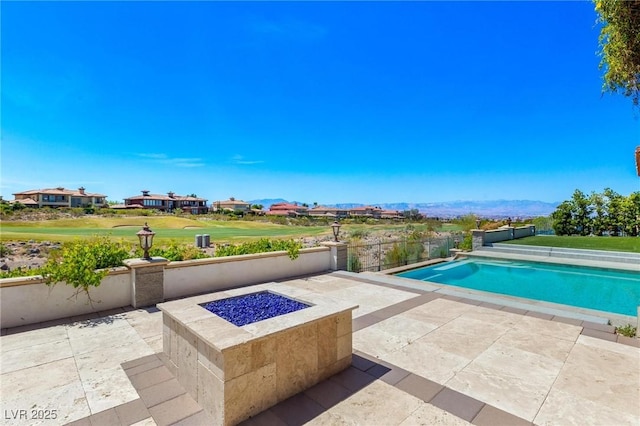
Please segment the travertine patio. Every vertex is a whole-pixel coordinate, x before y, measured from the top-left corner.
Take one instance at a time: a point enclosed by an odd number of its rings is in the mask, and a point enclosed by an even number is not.
[[[420,290],[417,286],[402,287],[401,281],[369,275],[357,277],[339,273],[329,273],[278,283],[302,294],[310,292],[358,304],[353,321],[353,362],[350,368],[244,422],[249,425],[308,424],[363,424],[402,425],[427,424],[480,425],[555,424],[640,425],[640,350],[637,340],[614,335],[612,327],[580,319],[537,312]],[[1,331],[1,390],[3,424],[18,425],[46,424],[125,425],[211,424],[204,411],[181,387],[162,356],[162,315],[156,308],[117,311]],[[33,418],[48,414],[49,420]]]

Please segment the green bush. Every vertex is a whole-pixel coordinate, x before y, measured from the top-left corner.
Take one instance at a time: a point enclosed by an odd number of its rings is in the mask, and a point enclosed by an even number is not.
[[[18,267],[8,271],[0,271],[0,279],[6,278],[25,277],[29,276],[42,275],[43,273],[41,268]]]
[[[637,328],[631,325],[632,324],[628,324],[625,326],[616,328],[616,333],[622,335],[629,337],[635,337],[636,335]]]
[[[153,247],[149,252],[150,256],[162,257],[170,261],[180,261],[204,258],[208,257],[207,254],[192,245],[184,244],[180,244],[176,241],[172,241],[168,245],[160,247]],[[135,255],[139,257],[143,257],[143,251],[139,246],[136,250]]]
[[[358,255],[354,253],[349,253],[348,260],[347,270],[350,272],[361,272],[362,268],[361,262]]]
[[[466,233],[461,243],[460,244],[459,248],[466,251],[471,251],[472,249],[472,243],[473,239],[471,233]]]
[[[279,251],[287,251],[292,260],[296,259],[299,255],[299,251],[302,247],[302,243],[294,240],[271,240],[266,238],[262,238],[256,241],[244,243],[237,245],[220,246],[216,248],[215,257],[220,257],[236,255],[250,254]]]
[[[400,242],[393,245],[392,249],[385,254],[384,269],[415,263],[421,260],[425,250],[424,246],[420,240],[416,240],[410,237],[407,241]]]
[[[129,243],[112,241],[108,236],[96,236],[64,244],[60,249],[52,251],[48,260],[42,268],[42,274],[47,285],[53,285],[59,282],[63,282],[77,289],[76,296],[79,291],[89,292],[90,287],[97,287],[108,272],[106,268],[122,266],[124,260],[130,257],[131,247]]]

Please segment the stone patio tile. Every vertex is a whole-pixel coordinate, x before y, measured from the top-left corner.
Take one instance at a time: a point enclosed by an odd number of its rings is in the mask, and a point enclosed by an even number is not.
[[[532,426],[532,423],[516,416],[498,409],[490,405],[485,405],[475,417],[472,422],[474,425],[481,426]]]
[[[78,354],[97,351],[103,351],[107,348],[128,345],[134,347],[142,347],[146,346],[143,339],[131,328],[125,320],[119,319],[116,323],[110,324],[100,324],[88,327],[69,327],[67,331],[74,354]]]
[[[18,333],[8,333],[6,336],[2,336],[0,350],[4,357],[5,352],[11,351],[17,349],[27,348],[46,343],[64,340],[68,340],[67,331],[65,326],[57,326],[53,327],[48,327],[44,328],[40,327],[35,327],[30,331],[26,331]],[[9,329],[10,332],[15,329]]]
[[[542,355],[561,362],[564,362],[574,345],[574,342],[544,334],[524,334],[515,328],[506,332],[496,343],[497,347],[502,347],[506,350],[513,347],[535,354]]]
[[[93,426],[91,423],[90,419],[89,417],[85,417],[78,420],[73,421],[65,424],[65,426]]]
[[[352,366],[363,372],[367,370],[377,364],[376,362],[371,360],[368,358],[364,357],[360,351],[356,351],[356,352],[352,354]]]
[[[363,388],[376,380],[374,377],[352,367],[346,369],[341,372],[336,374],[329,379],[333,381],[353,392],[355,392]]]
[[[56,415],[55,421],[43,419],[32,419],[29,417],[28,425],[40,425],[63,424],[84,418],[91,414],[88,404],[85,398],[84,391],[79,381],[75,381],[61,386],[52,386],[44,389],[40,387],[25,393],[23,392],[14,395],[12,391],[6,392],[2,391],[2,404],[3,416],[6,410],[27,410],[28,414],[33,409],[55,411]],[[16,425],[25,426],[25,421],[16,419],[3,419],[2,425]],[[8,385],[11,387],[10,383],[5,384],[4,375],[2,375],[2,386]]]
[[[28,368],[5,373],[0,376],[0,395],[3,395],[3,400],[9,395],[16,398],[28,398],[34,395],[40,395],[58,387],[63,387],[75,383],[80,384],[80,378],[76,369],[74,359],[71,357]]]
[[[578,326],[582,326],[583,320],[578,319],[574,318],[570,318],[559,316],[553,316],[552,321],[565,323]]]
[[[501,311],[506,312],[507,312],[519,315],[524,315],[528,312],[524,309],[522,309],[509,306],[503,306],[501,310]]]
[[[162,329],[163,323],[161,311],[149,312],[145,310],[135,310],[137,311],[126,312],[125,317],[128,322],[143,339],[146,338],[162,334]]]
[[[276,416],[289,425],[301,425],[309,421],[318,416],[326,410],[317,402],[303,393],[299,393],[277,404],[270,409]]]
[[[523,333],[532,335],[541,334],[547,335],[575,342],[580,334],[582,330],[581,326],[572,325],[559,322],[550,321],[533,315],[532,316],[530,311],[526,316],[521,317],[521,320],[513,327]]]
[[[431,404],[423,403],[421,406],[402,422],[398,426],[428,425],[466,426],[471,425],[467,421]]]
[[[195,414],[203,409],[187,394],[184,394],[177,397],[159,404],[150,408],[149,411],[158,426],[168,426]]]
[[[68,339],[64,338],[63,339],[42,343],[7,351],[3,348],[0,362],[2,373],[6,373],[48,363],[50,362],[72,357],[73,355]],[[24,338],[28,340],[28,336],[24,334]]]
[[[114,408],[113,408],[91,415],[89,418],[92,426],[115,425],[121,425],[120,420]]]
[[[396,366],[389,365],[383,362],[382,364],[378,364],[367,370],[366,373],[388,384],[392,385],[396,385],[400,381],[408,376],[410,372]]]
[[[438,393],[444,389],[444,386],[422,377],[415,374],[410,374],[394,385],[398,388],[426,402],[431,401]]]
[[[457,302],[441,297],[417,307],[409,310],[400,315],[404,317],[407,317],[428,323],[436,327],[446,323],[458,317],[474,308],[474,306]]]
[[[145,343],[156,353],[159,353],[163,351],[163,336],[161,335],[160,335],[152,337],[148,337],[144,339]]]
[[[255,416],[244,421],[238,424],[241,426],[287,426],[287,423],[286,423],[276,415],[273,411],[269,409],[260,413]]]
[[[638,338],[634,338],[622,335],[617,335],[617,343],[635,347],[640,348],[640,339]]]
[[[585,336],[581,336],[568,358],[554,385],[554,389],[575,397],[579,400],[590,401],[597,406],[605,406],[622,413],[626,413],[640,419],[640,387],[638,383],[638,374],[630,374],[629,367],[633,366],[637,368],[640,358],[640,350],[636,348]]]
[[[354,392],[331,380],[325,380],[306,390],[303,392],[309,397],[326,409],[330,408],[353,394]]]
[[[131,425],[132,426],[157,426],[156,422],[154,421],[152,417],[148,417],[148,418],[142,420]]]
[[[520,315],[481,305],[465,311],[458,319],[472,319],[480,321],[491,327],[499,327],[505,330],[513,327],[522,320],[522,315]],[[496,306],[503,307],[500,305],[494,305]]]
[[[115,410],[122,424],[129,425],[143,420],[151,416],[145,404],[140,398],[129,402],[115,407]]]
[[[468,422],[470,422],[478,413],[485,404],[483,402],[451,389],[445,388],[434,397],[429,403],[448,412]]]
[[[528,311],[525,315],[525,316],[537,318],[547,320],[551,320],[553,317],[553,315],[535,311]]]
[[[121,364],[153,353],[151,349],[145,345],[143,346],[133,346],[125,344],[121,346],[107,346],[102,350],[98,350],[87,352],[83,352],[75,354],[76,365],[80,376],[83,380],[97,379],[104,374],[104,371],[116,368],[121,369]]]
[[[159,358],[157,354],[152,354],[150,355],[142,356],[138,358],[122,363],[121,366],[124,370],[128,370],[132,368],[152,362]]]
[[[508,325],[502,325],[498,323],[494,324],[473,318],[468,318],[466,314],[448,322],[420,339],[416,342],[438,347],[441,350],[471,360],[483,352],[510,329]]]
[[[214,425],[214,420],[206,413],[207,412],[203,410],[196,413],[184,419],[172,424],[172,426],[197,426],[210,425]]]
[[[120,366],[102,370],[102,374],[92,374],[86,379],[82,378],[82,384],[88,404],[92,413],[96,413],[134,400],[139,398],[137,393],[126,374]]]
[[[366,314],[368,315],[363,315],[359,317],[352,320],[352,328],[353,332],[361,330],[368,327],[381,321],[381,319],[371,314]]]
[[[163,365],[137,374],[130,377],[131,382],[136,389],[141,390],[146,388],[169,380],[174,378],[170,371]]]
[[[186,393],[185,389],[182,386],[175,378],[141,389],[137,391],[147,407],[152,407],[156,405],[169,400]]]
[[[534,423],[538,425],[553,425],[582,426],[586,424],[599,425],[637,425],[640,414],[631,414],[627,411],[622,411],[608,405],[595,402],[589,399],[583,398],[571,392],[567,392],[554,387],[545,400],[538,414],[535,416]],[[634,407],[637,409],[638,405],[636,400]]]
[[[336,418],[344,424],[363,425],[373,425],[377,424],[396,425],[400,423],[412,414],[424,403],[419,399],[381,381],[375,381],[359,390],[349,397],[331,408],[329,412],[335,422]],[[328,421],[327,417],[323,417],[322,423]],[[316,424],[322,424],[320,419]],[[332,424],[341,424],[337,421]]]
[[[385,356],[385,361],[411,372],[430,379],[440,384],[444,384],[452,377],[459,372],[472,361],[470,358],[464,357],[444,350],[438,346],[424,341],[425,337],[411,344],[406,346],[399,350]]]
[[[134,366],[130,368],[124,368],[127,363],[126,362],[121,365],[128,376],[132,376],[164,365],[163,361],[159,358],[157,356],[153,356],[153,358],[151,358],[145,363],[140,364]]]
[[[530,421],[534,418],[554,382],[562,367],[562,362],[548,357],[536,354],[503,344],[496,344],[479,356],[446,383],[447,387]]]
[[[403,317],[392,317],[353,334],[353,347],[358,350],[379,357],[383,357],[387,354],[396,351],[422,337],[433,329],[426,323],[409,318]]]
[[[614,342],[617,341],[617,335],[604,331],[597,330],[593,329],[585,328],[582,331],[582,335],[601,339]]]
[[[595,323],[587,321],[582,321],[581,325],[583,328],[587,328],[606,332],[614,333],[615,331],[615,326],[604,324]]]

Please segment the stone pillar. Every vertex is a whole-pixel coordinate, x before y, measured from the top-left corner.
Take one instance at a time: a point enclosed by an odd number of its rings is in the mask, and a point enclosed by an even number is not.
[[[484,241],[485,231],[480,229],[475,229],[471,231],[472,233],[472,250],[476,250],[481,249],[484,244]]]
[[[343,242],[325,242],[320,244],[330,248],[330,269],[335,271],[336,270],[347,270],[347,243]]]
[[[130,270],[131,293],[132,295],[131,305],[135,308],[151,306],[164,301],[164,273],[165,265],[169,263],[167,259],[160,257],[154,257],[148,260],[144,259],[128,259],[123,262]]]

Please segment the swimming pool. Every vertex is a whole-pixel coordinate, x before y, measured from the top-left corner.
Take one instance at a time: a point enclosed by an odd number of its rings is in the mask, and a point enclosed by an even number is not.
[[[605,269],[543,263],[492,259],[464,259],[416,269],[396,274],[401,277],[414,279],[519,297],[556,303],[632,316],[637,316],[637,307],[640,303],[640,273],[631,271]]]

